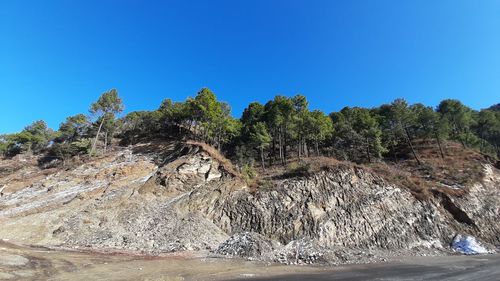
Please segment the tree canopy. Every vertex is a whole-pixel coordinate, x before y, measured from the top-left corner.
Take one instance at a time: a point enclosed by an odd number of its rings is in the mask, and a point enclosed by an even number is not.
[[[115,114],[122,112],[124,108],[121,98],[119,97],[116,89],[112,89],[102,94],[96,102],[92,103],[89,110],[91,114],[96,115],[96,120],[95,124],[99,124],[90,152],[90,154],[93,154],[96,145],[102,129],[104,128],[105,133],[104,138],[104,149],[105,151],[108,143],[108,138],[112,138],[114,132],[115,126],[114,122]]]
[[[438,148],[440,157],[446,158],[446,141],[458,141],[465,147],[473,148],[498,160],[500,153],[500,108],[498,104],[479,111],[474,110],[453,99],[444,100],[435,108],[418,103],[410,105],[403,99],[396,99],[391,103],[372,108],[346,107],[337,112],[327,114],[318,110],[310,110],[306,96],[300,94],[290,97],[278,95],[264,104],[257,102],[250,103],[239,119],[232,117],[230,105],[218,99],[214,92],[207,88],[202,88],[194,96],[182,101],[174,101],[168,98],[164,99],[155,111],[135,111],[117,119],[125,107],[115,88],[103,93],[89,108],[90,115],[78,114],[68,117],[54,133],[43,120],[39,120],[26,127],[19,133],[0,136],[0,153],[10,156],[20,153],[46,153],[47,157],[65,160],[77,154],[93,153],[98,143],[104,150],[117,137],[124,145],[151,138],[190,139],[206,142],[223,152],[242,166],[258,161],[262,167],[275,164],[285,165],[290,159],[300,159],[313,156],[326,156],[357,162],[396,161],[402,157],[401,151],[410,151],[413,159],[421,165],[420,157],[414,147],[417,142],[428,142]]]

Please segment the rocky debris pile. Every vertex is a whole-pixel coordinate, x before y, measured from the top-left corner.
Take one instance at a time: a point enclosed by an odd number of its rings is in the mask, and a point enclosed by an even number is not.
[[[279,263],[295,265],[306,264],[310,264],[325,263],[327,262],[324,258],[323,250],[313,241],[309,239],[301,239],[292,241],[280,249],[273,253],[274,258],[273,259],[274,261]]]
[[[270,240],[266,238],[259,234],[250,232],[245,232],[232,235],[229,239],[220,244],[215,251],[216,254],[227,256],[235,256],[247,258],[258,258],[262,256],[271,252],[279,243]]]
[[[185,212],[178,208],[177,203],[188,198],[189,192],[170,198],[167,202],[138,197],[131,198],[124,200],[123,196],[118,195],[113,201],[111,209],[109,202],[100,201],[88,206],[83,212],[74,213],[64,224],[64,231],[60,231],[55,235],[69,245],[90,248],[112,249],[137,251],[147,254],[158,254],[167,252],[212,250],[229,237],[209,220],[197,213]]]

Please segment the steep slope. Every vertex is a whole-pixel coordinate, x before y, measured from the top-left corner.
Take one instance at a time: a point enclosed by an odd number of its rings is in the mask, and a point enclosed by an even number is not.
[[[418,200],[408,187],[388,182],[368,168],[345,165],[332,166],[309,175],[272,180],[273,187],[250,189],[221,156],[200,144],[164,144],[160,143],[123,148],[100,158],[86,162],[74,168],[46,171],[30,166],[14,169],[0,179],[0,185],[4,185],[4,194],[0,199],[0,238],[22,243],[52,246],[134,252],[154,254],[177,251],[194,251],[256,258],[291,263],[367,261],[390,254],[441,254],[449,252],[449,245],[457,233],[475,236],[491,249],[500,244],[500,226],[498,222],[500,201],[499,190],[500,174],[495,167],[484,165],[484,180],[468,187],[465,194],[453,196],[436,187],[427,200]]]

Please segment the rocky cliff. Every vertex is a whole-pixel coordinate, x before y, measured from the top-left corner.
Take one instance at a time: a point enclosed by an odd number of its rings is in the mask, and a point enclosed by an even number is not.
[[[222,163],[219,157],[197,145],[160,144],[128,147],[65,169],[41,170],[27,162],[3,173],[0,182],[3,192],[0,202],[0,238],[23,243],[62,247],[139,252],[151,254],[180,251],[195,251],[207,254],[243,257],[289,263],[338,262],[368,261],[392,254],[451,254],[449,245],[457,234],[474,236],[491,250],[500,244],[500,225],[497,220],[500,214],[500,172],[492,166],[484,165],[484,179],[472,185],[460,196],[453,196],[435,189],[427,200],[418,199],[404,186],[387,182],[369,169],[346,165],[332,166],[306,176],[273,179],[271,187],[251,189]]]

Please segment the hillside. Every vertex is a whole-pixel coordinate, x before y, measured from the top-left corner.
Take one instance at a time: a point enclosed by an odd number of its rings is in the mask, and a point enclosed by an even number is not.
[[[423,144],[416,146],[423,165],[416,165],[412,159],[376,164],[355,164],[330,158],[310,157],[303,160],[301,169],[269,169],[252,181],[245,179],[231,163],[210,146],[194,142],[163,142],[157,141],[115,148],[98,157],[73,159],[63,167],[40,169],[35,158],[21,155],[0,161],[2,195],[0,199],[0,237],[15,243],[109,252],[143,253],[152,255],[181,252],[199,255],[232,256],[286,263],[344,263],[378,261],[394,255],[440,255],[453,253],[449,245],[458,234],[473,236],[492,252],[500,245],[500,227],[498,223],[500,200],[500,172],[477,152],[462,149],[453,143],[447,144],[447,155],[443,161]]]

